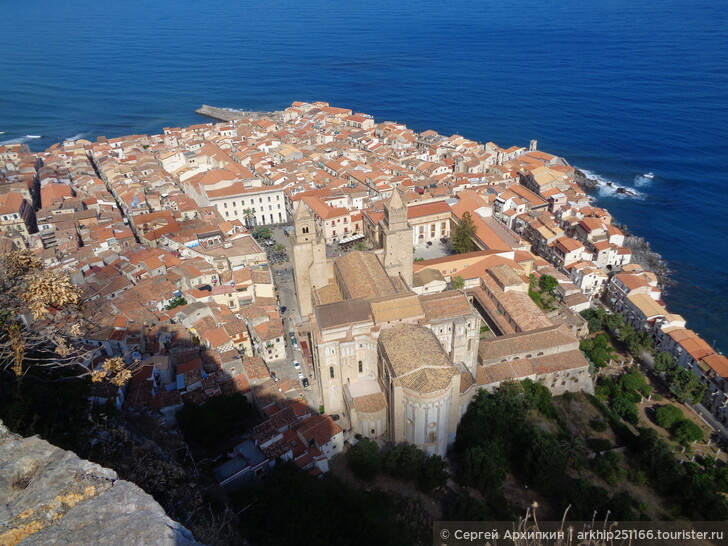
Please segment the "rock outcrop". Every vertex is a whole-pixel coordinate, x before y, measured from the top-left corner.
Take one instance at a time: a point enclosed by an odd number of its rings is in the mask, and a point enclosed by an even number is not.
[[[118,479],[116,472],[79,458],[72,452],[63,450],[37,437],[23,438],[11,433],[0,421],[0,545],[60,544],[187,545],[198,544],[186,528],[169,518],[161,506],[150,496],[133,483]]]

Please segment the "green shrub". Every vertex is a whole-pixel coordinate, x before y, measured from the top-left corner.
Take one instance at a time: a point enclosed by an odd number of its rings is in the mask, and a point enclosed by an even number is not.
[[[360,478],[366,480],[373,480],[379,472],[381,464],[381,457],[379,448],[376,443],[368,439],[362,439],[355,445],[350,448],[346,455],[348,465],[352,472]]]
[[[678,407],[671,405],[664,405],[659,407],[655,411],[655,420],[658,425],[666,429],[670,429],[675,423],[684,419],[684,414]]]
[[[704,437],[702,428],[693,422],[687,419],[683,419],[674,423],[671,429],[671,432],[675,440],[684,445],[687,445],[695,441],[703,441]]]

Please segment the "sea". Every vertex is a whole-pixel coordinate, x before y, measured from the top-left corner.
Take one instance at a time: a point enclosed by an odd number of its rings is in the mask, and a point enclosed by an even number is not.
[[[506,147],[538,141],[539,149],[565,157],[570,163],[604,180],[636,190],[638,197],[625,197],[604,184],[594,197],[635,234],[645,237],[667,262],[675,283],[663,296],[671,312],[678,313],[715,348],[728,350],[728,152],[728,8],[716,0],[584,0],[491,2],[486,0],[345,0],[341,1],[125,0],[121,2],[30,0],[0,2],[0,142],[26,142],[37,152],[60,140],[159,132],[164,128],[208,121],[193,113],[202,104],[265,111],[286,108],[293,100],[320,100],[373,115],[378,121],[401,121],[416,130],[432,129]]]

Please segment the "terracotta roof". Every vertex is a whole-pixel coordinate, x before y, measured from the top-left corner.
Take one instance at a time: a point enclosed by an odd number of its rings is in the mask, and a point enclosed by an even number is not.
[[[334,436],[343,432],[343,429],[327,414],[313,416],[302,423],[297,429],[298,433],[307,440],[313,440],[317,446],[322,446],[331,441]]]
[[[364,299],[352,299],[328,304],[320,305],[315,308],[315,314],[318,325],[322,329],[332,328],[352,323],[365,322],[372,321],[372,313],[369,303]]]
[[[374,298],[386,296],[392,296],[396,294],[396,290],[379,259],[374,253],[359,251],[352,251],[344,256],[336,259],[334,265],[339,274],[339,278],[342,285],[342,292],[351,299],[362,298]]]
[[[461,292],[454,290],[439,293],[420,296],[420,302],[428,320],[430,321],[470,314],[472,310],[466,296]]]
[[[387,405],[384,393],[378,392],[353,398],[353,405],[357,412],[362,413],[374,413],[386,408]]]
[[[576,339],[564,326],[555,325],[531,331],[505,335],[489,340],[480,342],[478,356],[480,362],[484,361],[528,353],[534,353],[544,349],[569,345],[577,343]]]
[[[372,314],[376,323],[380,323],[411,318],[416,318],[423,317],[425,313],[421,305],[417,295],[411,293],[398,296],[388,297],[375,301],[370,302]]]
[[[458,376],[460,372],[454,367],[435,335],[430,329],[423,326],[405,324],[401,324],[383,331],[379,338],[380,347],[392,369],[395,383],[420,393],[428,393],[444,389],[449,385],[454,376]]]
[[[579,349],[551,355],[514,360],[478,367],[476,374],[477,385],[486,385],[505,381],[522,379],[534,375],[539,375],[561,371],[588,367],[588,363]]]

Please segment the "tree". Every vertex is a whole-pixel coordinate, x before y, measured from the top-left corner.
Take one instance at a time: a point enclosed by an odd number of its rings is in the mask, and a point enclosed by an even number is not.
[[[463,456],[460,480],[463,484],[477,489],[484,495],[488,496],[500,488],[505,480],[508,467],[507,462],[505,446],[500,439],[485,443],[481,446],[473,447],[466,450]]]
[[[594,364],[598,368],[604,367],[614,356],[613,350],[606,335],[602,333],[595,337],[590,339],[585,339],[580,342],[580,348]]]
[[[252,235],[255,239],[267,239],[271,237],[272,233],[270,229],[266,227],[262,226],[261,227],[257,227],[253,230]]]
[[[444,486],[447,482],[448,474],[445,468],[445,461],[438,455],[433,455],[425,458],[421,466],[418,479],[418,484],[423,491],[428,492],[436,488]]]
[[[243,213],[245,221],[245,224],[248,229],[253,225],[254,225],[255,221],[254,209],[246,208],[248,209],[244,209]]]
[[[595,472],[609,484],[614,485],[620,481],[627,473],[621,464],[622,458],[620,454],[614,451],[610,451],[598,458],[595,467]]]
[[[657,424],[664,428],[669,429],[677,422],[684,419],[684,414],[678,407],[671,405],[664,405],[657,408],[655,412],[655,420]]]
[[[641,391],[647,384],[645,376],[640,372],[635,370],[623,375],[620,380],[621,387],[625,390],[630,391]]]
[[[65,379],[75,376],[91,376],[95,380],[110,380],[122,386],[132,376],[122,359],[108,359],[97,372],[81,365],[92,354],[80,342],[81,337],[94,327],[94,318],[86,307],[80,288],[74,285],[69,276],[63,273],[45,269],[42,262],[29,250],[7,252],[0,254],[0,370],[8,370],[18,377],[23,378],[30,368],[62,369],[73,370],[71,374],[65,372],[60,375]]]
[[[542,291],[549,293],[553,291],[559,284],[557,279],[555,277],[548,275],[542,275],[539,280],[539,285]]]
[[[360,251],[364,251],[368,250],[368,247],[366,243],[362,241],[357,241],[354,245],[354,250]]]
[[[379,448],[376,443],[368,439],[362,439],[355,445],[350,448],[346,455],[346,459],[350,469],[360,478],[369,481],[374,479],[379,472],[381,464],[381,457]]]
[[[667,373],[673,370],[677,365],[675,357],[669,353],[662,351],[656,355],[654,362],[654,367],[656,372],[661,373]]]
[[[462,276],[456,276],[451,278],[451,288],[455,290],[461,290],[465,287],[465,282]]]
[[[452,236],[453,246],[456,253],[465,253],[475,250],[476,247],[472,239],[476,232],[476,226],[469,212],[465,212],[461,218],[460,223],[455,226]]]
[[[612,409],[625,421],[634,425],[638,424],[639,418],[639,414],[635,403],[628,398],[624,393],[619,393],[612,398],[611,405]]]
[[[411,444],[397,444],[385,457],[383,463],[383,467],[386,473],[394,477],[407,481],[413,481],[417,479],[424,460],[426,456],[425,453],[416,446]]]
[[[187,303],[186,299],[184,297],[180,296],[175,296],[177,297],[173,298],[165,308],[165,310],[170,310],[180,306],[186,305]]]
[[[612,332],[621,328],[624,323],[624,319],[622,315],[618,313],[613,314],[606,315],[606,325],[608,329]]]
[[[566,469],[565,462],[559,442],[553,434],[536,432],[533,437],[531,444],[525,455],[525,469],[533,480],[536,487],[541,491],[550,491],[558,484],[563,482],[564,474]]]
[[[672,428],[672,434],[675,440],[684,445],[687,445],[695,441],[702,441],[704,437],[702,428],[688,419],[682,419],[674,424]]]
[[[566,468],[570,468],[572,465],[577,468],[582,466],[584,463],[585,453],[586,451],[583,440],[577,435],[569,434],[560,440],[559,444],[561,452],[564,458],[564,464]]]
[[[686,402],[697,403],[701,401],[705,394],[706,390],[706,386],[701,383],[696,374],[682,367],[675,367],[667,376],[670,391],[681,401]]]

